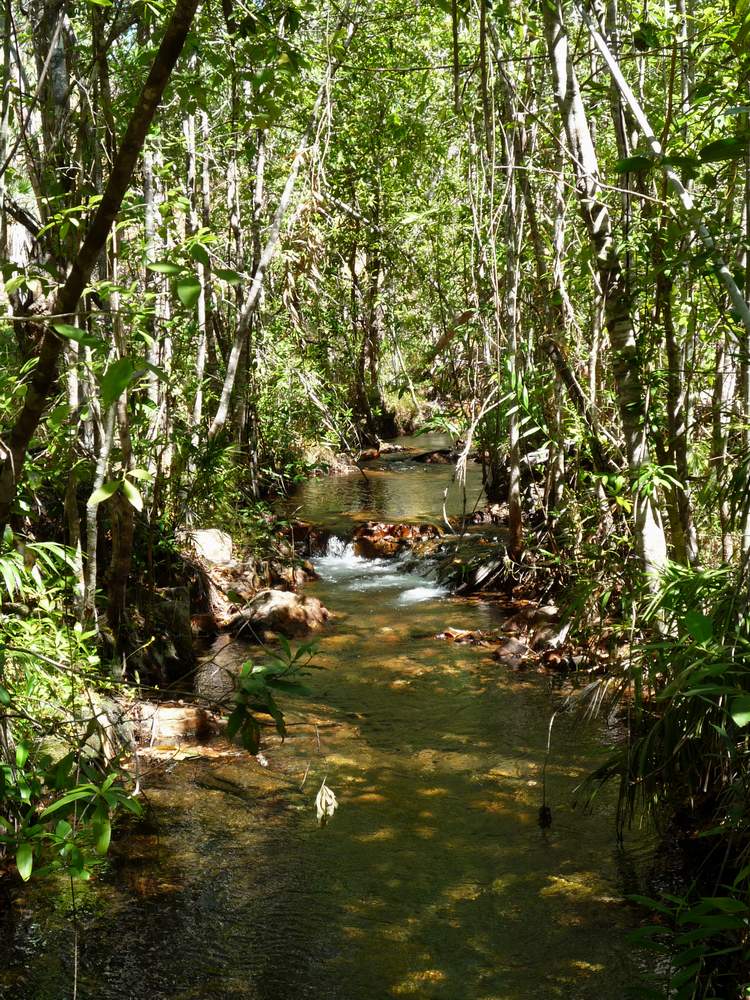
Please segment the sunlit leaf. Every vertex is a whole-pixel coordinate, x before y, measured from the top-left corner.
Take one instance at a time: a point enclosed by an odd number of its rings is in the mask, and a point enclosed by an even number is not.
[[[24,881],[28,881],[31,875],[33,866],[33,851],[32,847],[29,843],[25,842],[20,844],[16,852],[16,863],[19,874]]]
[[[29,744],[22,742],[16,745],[15,755],[16,765],[19,769],[23,769],[28,759],[30,751]]]
[[[733,699],[730,710],[730,714],[734,722],[739,726],[744,727],[750,724],[750,695],[745,695]]]
[[[128,501],[137,511],[142,512],[144,506],[142,496],[137,488],[130,482],[126,478],[122,482],[122,488],[123,494]]]
[[[614,171],[619,174],[630,173],[641,173],[650,170],[654,165],[654,160],[648,156],[638,155],[634,155],[618,160],[614,165]]]
[[[114,480],[106,483],[93,492],[88,502],[93,506],[105,501],[113,496],[122,486],[122,480]]]
[[[214,273],[218,278],[230,285],[239,285],[245,280],[244,276],[235,270],[222,268],[217,268]]]
[[[207,250],[203,245],[197,243],[192,245],[189,252],[192,258],[205,266],[210,266],[210,259]]]
[[[137,367],[131,358],[121,358],[109,364],[100,381],[101,393],[103,402],[108,406],[117,401],[133,379]]]
[[[176,275],[182,273],[182,267],[169,261],[157,261],[146,264],[147,270],[166,275]]]
[[[194,306],[197,302],[201,293],[201,285],[199,280],[193,276],[189,276],[179,280],[176,285],[176,289],[178,297],[183,305],[189,308]]]
[[[101,855],[105,855],[109,847],[111,836],[111,823],[108,817],[102,817],[95,820],[93,824],[94,840],[94,844],[96,852]]]
[[[70,324],[62,323],[52,323],[53,328],[58,335],[64,338],[78,343],[84,346],[94,349],[105,347],[104,341],[89,334],[83,330]]]

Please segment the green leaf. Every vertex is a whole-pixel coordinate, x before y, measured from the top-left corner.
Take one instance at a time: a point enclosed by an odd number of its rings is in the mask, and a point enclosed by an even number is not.
[[[638,29],[633,32],[633,42],[635,47],[640,51],[646,51],[651,48],[656,48],[660,43],[658,28],[652,23],[646,21],[642,21]]]
[[[182,273],[182,267],[171,262],[162,260],[148,263],[146,266],[148,270],[158,273],[168,275],[176,275]]]
[[[245,277],[235,270],[222,268],[217,268],[213,273],[221,280],[231,285],[238,285],[245,281]]]
[[[690,156],[667,156],[663,158],[662,163],[667,166],[675,167],[686,180],[693,179],[698,176],[700,166],[700,162],[696,157]]]
[[[9,692],[4,687],[0,686],[0,705],[7,706],[11,704],[11,697]]]
[[[95,842],[94,844],[96,852],[101,855],[106,854],[111,840],[111,823],[108,817],[102,817],[93,822],[93,827]]]
[[[733,720],[739,727],[743,728],[750,724],[750,695],[744,695],[733,699],[730,710],[730,714]]]
[[[183,305],[189,308],[193,307],[197,302],[201,293],[201,285],[199,280],[193,276],[189,276],[178,281],[176,285],[176,289],[178,297]]]
[[[226,734],[228,739],[233,739],[246,719],[246,711],[244,705],[238,705],[230,715],[227,722]]]
[[[67,404],[60,404],[51,411],[48,418],[48,424],[55,429],[61,427],[71,414],[71,407]]]
[[[210,259],[206,248],[201,244],[196,243],[192,245],[189,252],[191,257],[195,260],[207,267],[210,265]]]
[[[77,342],[84,346],[94,349],[105,347],[104,341],[88,334],[83,330],[70,324],[62,323],[52,323],[53,328],[57,334],[65,339]]]
[[[707,642],[713,635],[713,623],[711,619],[700,612],[693,610],[688,610],[683,619],[683,624],[690,635],[698,642]]]
[[[130,358],[122,358],[115,361],[108,366],[100,381],[102,400],[107,406],[112,404],[118,400],[132,380],[136,369],[134,361]]]
[[[28,843],[21,843],[16,852],[16,863],[19,874],[24,881],[28,881],[31,875],[33,866],[33,851],[32,846]]]
[[[654,166],[654,162],[653,158],[642,155],[634,155],[618,160],[614,165],[614,171],[619,174],[632,173],[639,173],[648,171]]]
[[[736,136],[730,136],[730,137],[719,139],[712,142],[701,148],[699,152],[700,159],[705,163],[712,162],[718,162],[743,157],[747,143],[746,139]]]
[[[144,813],[141,804],[135,799],[130,796],[126,796],[119,799],[119,804],[127,810],[136,816],[140,816]]]
[[[108,482],[99,487],[90,497],[89,503],[94,506],[108,499],[112,496],[124,485],[122,480]]]
[[[59,820],[55,828],[55,835],[60,839],[64,839],[68,837],[72,831],[71,825],[65,820]]]
[[[128,501],[137,511],[142,512],[144,506],[142,497],[139,491],[132,483],[126,479],[122,481],[122,490],[125,497]]]
[[[67,807],[77,801],[84,799],[89,799],[96,794],[97,790],[95,786],[90,784],[85,784],[74,789],[64,795],[45,809],[44,809],[39,818],[43,819],[62,809]]]
[[[19,769],[23,769],[28,759],[30,750],[29,746],[26,742],[21,742],[16,747],[15,755],[16,765]]]
[[[11,295],[21,287],[26,284],[27,279],[25,275],[16,275],[5,282],[5,290],[7,295]]]

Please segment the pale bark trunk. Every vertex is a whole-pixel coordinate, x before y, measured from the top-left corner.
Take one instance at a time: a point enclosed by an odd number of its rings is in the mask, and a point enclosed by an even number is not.
[[[8,247],[7,216],[5,204],[6,183],[4,166],[10,145],[10,126],[11,88],[13,76],[13,65],[11,59],[11,15],[10,0],[0,0],[0,37],[2,41],[2,67],[0,71],[0,258],[4,260],[8,258]]]
[[[148,261],[156,261],[160,255],[157,243],[154,156],[152,149],[147,146],[143,151],[142,166],[144,197],[144,236],[146,257]],[[148,397],[153,408],[157,411],[159,404],[159,384],[158,377],[154,371],[149,370],[147,375]],[[151,325],[151,341],[148,347],[148,362],[156,368],[159,364],[159,344],[155,318]],[[145,280],[146,291],[156,298],[159,294],[160,278],[153,272],[147,270]]]
[[[127,599],[127,586],[131,568],[135,521],[134,507],[119,491],[110,502],[112,548],[108,576],[108,602],[107,615],[109,624],[117,638],[125,614]],[[121,475],[125,477],[132,467],[132,443],[130,431],[128,407],[128,393],[126,389],[114,403],[120,448]],[[120,310],[120,291],[113,291],[110,299],[113,316],[113,330],[117,356],[121,358],[127,355],[127,340]],[[115,234],[112,241],[111,264],[111,279],[116,290],[119,284],[119,235]]]
[[[203,410],[203,385],[206,364],[208,332],[210,267],[202,263],[199,266],[199,279],[201,283],[201,291],[197,306],[198,339],[195,365],[196,387],[190,419],[193,447],[198,447]],[[191,209],[191,228],[194,233],[200,226],[206,229],[210,227],[210,189],[209,133],[208,118],[206,112],[201,112],[199,117],[202,149],[201,157],[200,186],[199,191],[196,177],[197,167],[193,166],[194,181],[190,189]],[[194,165],[197,160],[195,121],[189,129],[188,156]]]
[[[646,401],[625,278],[614,241],[609,211],[601,196],[598,163],[570,53],[560,1],[543,4],[545,33],[551,64],[556,100],[566,132],[575,177],[580,210],[589,234],[606,302],[606,324],[612,351],[612,361],[628,466],[635,478],[642,473],[650,461],[646,437]],[[655,495],[637,489],[634,506],[635,535],[638,551],[647,574],[653,579],[665,565],[667,557],[665,536]]]
[[[239,318],[236,332],[227,363],[227,367],[219,404],[209,430],[209,437],[214,438],[223,428],[228,418],[232,393],[237,375],[239,360],[258,306],[266,272],[279,244],[284,219],[292,198],[301,165],[315,135],[318,123],[319,113],[333,77],[341,62],[341,58],[330,65],[320,86],[307,127],[295,155],[273,218],[272,223]],[[347,49],[354,32],[354,25],[349,25],[344,48]]]
[[[97,619],[95,599],[98,570],[97,548],[98,544],[98,520],[99,504],[91,501],[97,490],[104,484],[109,466],[109,459],[114,439],[115,427],[115,405],[110,405],[103,419],[103,429],[92,490],[86,505],[86,558],[84,580],[83,617],[86,622],[95,624]]]

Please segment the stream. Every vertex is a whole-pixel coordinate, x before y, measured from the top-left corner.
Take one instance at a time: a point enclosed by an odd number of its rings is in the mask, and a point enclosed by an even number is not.
[[[554,814],[551,829],[541,830],[537,822],[550,714],[560,705],[550,678],[534,673],[511,673],[482,650],[435,639],[446,628],[493,628],[502,622],[500,609],[480,600],[454,600],[428,576],[402,571],[397,562],[359,559],[345,541],[334,537],[316,564],[321,579],[308,587],[335,615],[318,641],[309,699],[283,699],[290,732],[285,742],[269,734],[263,753],[266,766],[220,740],[155,764],[146,782],[153,823],[119,838],[93,880],[75,885],[78,920],[78,997],[82,1000],[230,1000],[386,1000],[395,996],[448,1000],[622,1000],[641,972],[642,959],[625,940],[638,918],[623,896],[638,889],[649,846],[637,840],[619,847],[614,834],[613,793],[600,794],[592,813],[574,805],[576,787],[605,754],[606,723],[590,724],[564,712],[554,721],[546,796]],[[75,940],[69,883],[50,877],[28,887],[14,886],[0,903],[0,996],[6,1000],[68,1000],[73,994]],[[416,465],[405,460],[389,469],[308,483],[293,501],[307,520],[332,530],[348,521],[439,518],[452,467]],[[314,799],[324,778],[338,799],[338,809],[325,827],[317,823]],[[236,665],[260,651],[222,638],[214,650],[215,662]],[[473,505],[482,487],[471,470],[467,490]]]

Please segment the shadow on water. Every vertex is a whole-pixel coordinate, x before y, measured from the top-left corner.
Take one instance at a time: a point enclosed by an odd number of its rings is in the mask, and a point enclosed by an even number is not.
[[[223,758],[184,760],[153,773],[149,791],[159,832],[135,832],[117,842],[112,859],[93,882],[77,887],[80,925],[79,994],[80,1000],[196,1000],[237,997],[253,1000],[379,1000],[398,996],[453,1000],[621,1000],[638,975],[637,958],[624,942],[633,915],[622,899],[624,876],[638,870],[639,853],[617,852],[608,797],[591,816],[572,808],[575,787],[601,756],[603,733],[564,714],[556,721],[546,786],[555,821],[547,832],[536,825],[551,699],[547,680],[536,675],[510,675],[478,650],[433,639],[444,627],[487,627],[498,622],[493,608],[432,597],[406,605],[400,599],[414,582],[406,576],[400,589],[382,566],[346,563],[344,554],[324,567],[324,580],[310,588],[338,615],[320,642],[311,700],[287,705],[291,733],[285,743],[269,737],[266,768],[227,747]],[[0,910],[3,950],[0,995],[5,1000],[62,1000],[72,995],[73,939],[68,885],[50,881],[15,893]],[[340,807],[326,827],[317,826],[313,799],[324,777],[337,796]],[[238,665],[249,652],[236,644],[217,654]]]

